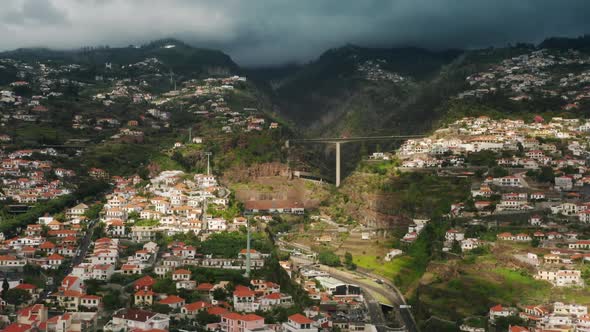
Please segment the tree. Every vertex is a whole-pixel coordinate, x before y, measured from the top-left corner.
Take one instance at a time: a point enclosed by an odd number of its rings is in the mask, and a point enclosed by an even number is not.
[[[98,239],[106,236],[106,228],[104,223],[102,222],[100,222],[95,228],[92,237],[92,241],[96,241]]]
[[[6,293],[9,289],[9,284],[7,278],[5,277],[3,281],[2,288],[2,297],[5,297]]]
[[[111,290],[110,292],[103,297],[103,303],[106,310],[112,311],[118,308],[120,308],[121,304],[120,299],[119,301],[120,291],[118,290]]]
[[[217,288],[212,291],[213,299],[219,301],[223,301],[227,299],[228,293],[222,288]]]
[[[138,220],[140,218],[140,214],[136,211],[133,211],[128,214],[128,219],[133,220]]]
[[[489,175],[496,178],[501,177],[507,176],[509,174],[507,170],[499,166],[495,166],[489,170]]]
[[[545,167],[541,167],[540,171],[537,176],[537,181],[546,183],[554,181],[555,175],[553,170],[552,167],[547,167],[546,165]]]
[[[506,317],[499,317],[495,318],[494,322],[495,328],[496,326],[496,331],[504,331],[508,330],[509,326],[518,325],[523,325],[524,323],[523,319],[522,319],[518,316],[510,316]]]
[[[214,315],[210,314],[205,310],[199,312],[196,316],[196,321],[203,326],[212,323],[216,323],[220,321],[220,320],[219,316]]]
[[[17,305],[24,304],[31,300],[31,295],[28,291],[21,289],[13,288],[5,292],[4,296],[4,300],[8,303],[13,305]]]
[[[353,261],[353,257],[351,253],[347,252],[346,252],[344,257],[345,261],[344,263],[347,269],[351,270],[355,270],[356,269],[356,265]]]
[[[457,254],[461,254],[462,250],[461,251],[461,246],[459,242],[460,241],[454,240],[452,243],[451,252]]]
[[[153,304],[151,309],[155,312],[159,313],[166,314],[170,313],[172,310],[172,308],[167,305],[163,304],[156,303],[154,304]]]
[[[153,290],[158,293],[168,294],[169,295],[178,293],[177,292],[175,282],[171,281],[173,280],[169,278],[163,278],[165,279],[160,279],[156,281],[156,282],[153,286]]]
[[[324,265],[333,266],[340,266],[340,259],[337,255],[330,251],[325,250],[321,252],[320,252],[318,256],[319,262]]]

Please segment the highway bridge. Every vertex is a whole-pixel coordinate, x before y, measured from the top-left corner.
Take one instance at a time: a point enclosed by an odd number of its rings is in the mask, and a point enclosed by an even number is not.
[[[341,173],[341,162],[340,158],[341,144],[348,143],[379,141],[404,141],[410,139],[421,138],[425,135],[392,135],[388,136],[369,136],[351,137],[329,138],[313,138],[293,139],[285,141],[285,145],[288,149],[293,144],[335,144],[336,148],[336,177],[335,181],[336,187],[340,187]]]

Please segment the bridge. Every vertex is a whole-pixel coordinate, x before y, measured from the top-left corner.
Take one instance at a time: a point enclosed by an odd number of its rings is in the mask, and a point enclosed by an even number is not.
[[[341,144],[348,143],[379,141],[388,141],[405,140],[426,137],[423,135],[392,135],[388,136],[376,136],[352,137],[330,138],[317,138],[295,139],[287,140],[285,143],[286,148],[290,147],[292,143],[299,144],[335,144],[336,148],[336,179],[335,181],[336,187],[340,187],[341,173],[341,163],[340,159]]]

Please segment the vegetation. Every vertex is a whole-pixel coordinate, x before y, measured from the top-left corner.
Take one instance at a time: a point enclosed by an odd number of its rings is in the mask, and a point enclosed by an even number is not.
[[[333,251],[323,250],[325,251],[321,251],[318,255],[318,259],[321,264],[336,267],[336,266],[340,266],[341,264],[339,256],[332,252]]]
[[[76,202],[91,199],[98,196],[101,193],[108,188],[108,185],[101,182],[89,181],[81,184],[77,190],[73,194],[60,197],[59,198],[39,203],[34,206],[25,213],[14,216],[7,216],[2,219],[2,223],[0,225],[0,232],[4,232],[5,236],[10,236],[14,235],[29,224],[37,222],[38,218],[43,216],[48,213],[51,214],[58,213],[71,206],[75,205]]]
[[[213,234],[200,244],[200,252],[226,258],[233,258],[237,257],[240,251],[246,248],[247,236],[245,233],[237,232],[222,232]],[[251,233],[251,246],[252,248],[261,252],[268,253],[273,250],[272,244],[264,234],[260,233]]]

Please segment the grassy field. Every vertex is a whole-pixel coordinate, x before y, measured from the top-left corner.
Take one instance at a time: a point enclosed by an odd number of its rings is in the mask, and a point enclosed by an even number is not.
[[[590,291],[582,288],[556,288],[544,281],[535,280],[529,271],[511,266],[492,255],[479,256],[474,262],[462,261],[456,261],[452,264],[440,264],[441,268],[428,272],[432,275],[427,280],[423,277],[418,296],[420,305],[430,315],[435,315],[446,319],[455,320],[475,315],[484,315],[494,304],[500,304],[512,306],[534,304],[545,304],[557,301],[570,302],[582,304],[590,304]]]
[[[357,256],[353,258],[354,263],[360,267],[379,275],[392,280],[397,276],[403,274],[412,273],[413,260],[410,256],[405,256],[394,258],[390,263],[371,255],[364,255],[362,256]]]

